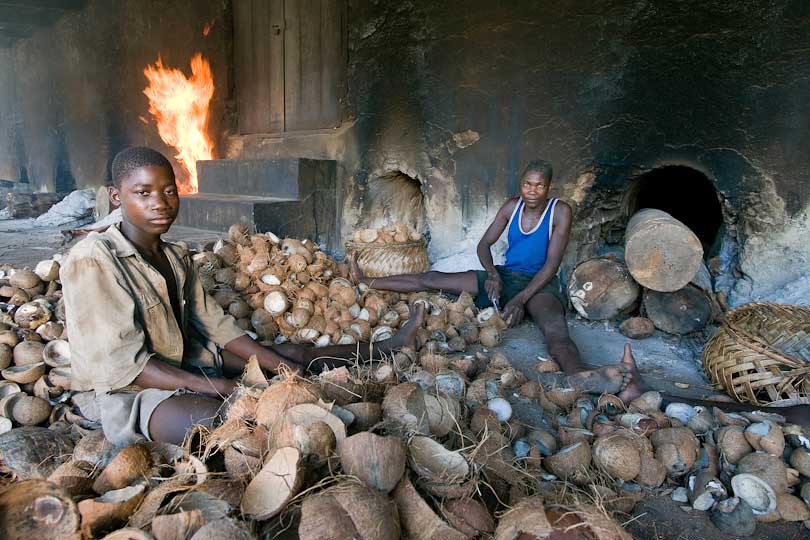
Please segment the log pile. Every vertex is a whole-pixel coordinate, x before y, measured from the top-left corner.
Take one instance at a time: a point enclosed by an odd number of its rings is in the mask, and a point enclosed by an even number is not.
[[[581,262],[571,274],[568,287],[570,300],[579,315],[590,320],[608,320],[630,315],[639,307],[654,327],[667,333],[679,335],[697,331],[705,327],[720,311],[712,290],[711,279],[702,258],[703,252],[701,244],[693,232],[680,222],[660,210],[644,209],[635,214],[629,221],[625,234],[624,262],[602,256]],[[634,320],[627,327],[627,336],[636,339],[643,334],[636,331],[639,322]]]
[[[46,212],[55,204],[63,199],[68,193],[35,193],[9,192],[6,196],[6,208],[9,215],[12,219],[34,218],[40,216]]]

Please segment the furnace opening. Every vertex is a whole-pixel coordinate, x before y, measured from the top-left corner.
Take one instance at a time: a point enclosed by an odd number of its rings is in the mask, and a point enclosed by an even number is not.
[[[425,215],[424,198],[420,181],[398,170],[392,170],[369,181],[363,209],[364,221],[363,225],[367,227],[376,227],[388,225],[396,221],[400,221],[406,224],[411,229],[424,232]]]
[[[629,217],[642,208],[655,208],[665,211],[689,227],[702,242],[706,258],[711,256],[723,221],[722,208],[716,191],[712,183],[703,173],[686,166],[668,166],[655,169],[635,179],[631,185],[626,202]]]

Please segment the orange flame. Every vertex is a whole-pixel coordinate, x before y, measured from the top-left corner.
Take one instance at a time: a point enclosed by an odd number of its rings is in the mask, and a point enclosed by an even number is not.
[[[187,78],[179,69],[166,68],[159,57],[154,65],[148,65],[143,71],[149,82],[149,86],[143,92],[149,99],[149,111],[157,123],[159,135],[164,142],[178,150],[176,158],[187,174],[187,179],[179,179],[179,190],[181,194],[194,193],[198,192],[196,161],[213,159],[213,143],[207,132],[210,102],[214,92],[214,82],[209,62],[198,53],[191,58],[191,77]]]

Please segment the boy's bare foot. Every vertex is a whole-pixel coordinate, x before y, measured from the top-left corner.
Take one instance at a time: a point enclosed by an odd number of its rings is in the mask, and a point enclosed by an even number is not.
[[[629,378],[628,382],[625,387],[619,395],[626,405],[650,389],[638,371],[632,352],[630,344],[626,343],[624,349],[624,355],[619,363],[625,368]]]
[[[359,266],[357,259],[359,253],[353,252],[348,261],[349,265],[349,274],[351,281],[355,284],[359,284],[365,281],[365,277],[362,271]]]
[[[390,345],[392,349],[399,349],[406,348],[417,349],[416,344],[417,332],[424,322],[425,318],[425,306],[422,302],[410,307],[409,319],[390,340]]]

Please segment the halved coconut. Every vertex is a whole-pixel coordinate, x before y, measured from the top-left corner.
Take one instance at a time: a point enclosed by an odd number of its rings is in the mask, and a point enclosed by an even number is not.
[[[783,493],[787,492],[789,488],[787,468],[782,458],[761,452],[754,452],[743,457],[737,464],[737,472],[751,474],[758,477],[767,483],[773,489],[775,493]]]
[[[344,472],[349,475],[357,477],[366,484],[380,491],[387,493],[394,489],[404,473],[406,461],[405,446],[399,438],[391,436],[384,437],[368,432],[362,432],[345,439],[339,447],[340,462]]]
[[[160,515],[153,518],[151,524],[152,532],[156,540],[185,540],[189,538],[206,523],[199,509],[190,511],[164,515]]]
[[[0,330],[0,343],[7,345],[13,348],[19,343],[19,339],[15,331],[11,330]]]
[[[371,402],[360,402],[358,403],[351,403],[344,406],[344,408],[353,414],[356,420],[350,426],[358,431],[367,431],[382,420],[382,408],[379,403]]]
[[[241,504],[242,512],[255,519],[264,520],[271,518],[283,510],[299,490],[303,480],[302,459],[300,452],[296,448],[284,447],[277,450],[248,485],[242,497]]]
[[[22,366],[40,363],[44,360],[43,355],[45,344],[35,341],[22,341],[14,347],[13,356],[15,366]]]
[[[431,540],[440,538],[444,540],[467,540],[468,537],[451,526],[439,517],[424,500],[406,476],[399,484],[392,495],[398,509],[402,527],[406,537],[416,540]]]
[[[10,484],[0,493],[0,538],[7,540],[77,540],[81,537],[78,532],[80,517],[75,503],[64,489],[43,480],[29,480]]]
[[[270,427],[281,420],[286,410],[296,405],[307,403],[317,403],[321,396],[316,386],[310,382],[290,374],[283,377],[281,381],[274,382],[264,390],[258,401],[255,414],[257,423],[266,427]]]
[[[810,520],[810,510],[806,504],[799,498],[788,494],[777,494],[777,511],[783,521],[805,521]]]
[[[686,425],[691,418],[697,414],[695,408],[690,405],[683,403],[671,403],[665,408],[665,413],[668,417],[676,419],[684,425]]]
[[[460,409],[458,402],[452,398],[442,395],[423,394],[428,417],[428,421],[430,432],[436,436],[445,436],[453,430],[459,427]]]
[[[22,395],[13,401],[11,413],[14,420],[18,423],[25,426],[31,426],[40,424],[49,418],[51,411],[51,407],[47,400],[38,397],[26,395]]]
[[[389,388],[382,403],[383,415],[384,419],[391,422],[395,426],[406,432],[413,432],[421,434],[430,434],[429,420],[423,391],[418,384],[408,382]]]
[[[411,469],[421,477],[434,482],[457,484],[463,482],[469,474],[470,470],[469,464],[460,452],[449,450],[432,438],[423,436],[415,436],[408,442],[408,456]]]
[[[710,520],[718,529],[727,534],[735,536],[749,536],[753,534],[756,528],[756,522],[751,507],[745,501],[738,497],[732,497],[719,502],[715,506],[710,513]]]
[[[477,500],[470,498],[461,498],[457,499],[447,499],[442,503],[441,512],[443,516],[451,526],[470,537],[476,537],[482,534],[490,534],[494,532],[495,528],[495,521],[486,506]]]
[[[141,484],[120,489],[109,491],[97,498],[84,500],[78,503],[78,509],[82,519],[81,529],[84,535],[90,537],[102,531],[114,528],[124,523],[138,506],[144,497],[145,485]]]
[[[590,464],[592,455],[590,445],[585,441],[578,441],[559,450],[557,453],[547,457],[543,463],[550,472],[559,478],[566,480],[570,480],[576,483],[583,483],[588,480],[587,469]]]
[[[627,481],[633,480],[639,475],[641,468],[641,461],[639,436],[625,431],[619,431],[597,439],[592,448],[593,461],[597,468],[612,478]]]
[[[276,426],[279,439],[291,439],[305,445],[307,450],[321,454],[329,453],[327,449],[331,450],[341,443],[346,437],[346,427],[339,417],[317,404],[311,403],[304,403],[289,408],[284,414],[281,424]],[[316,423],[325,423],[333,433],[334,441],[318,430],[312,431],[298,429],[299,436],[282,435],[290,426],[308,427]],[[295,428],[291,428],[295,434]]]
[[[0,380],[0,399],[1,399],[9,395],[17,393],[21,391],[20,387],[17,383],[10,381]]]
[[[735,425],[725,426],[715,431],[714,436],[715,442],[718,449],[725,458],[728,463],[733,464],[738,463],[740,459],[754,451],[747,439],[744,432],[744,427]]]
[[[41,261],[35,266],[34,273],[43,281],[47,282],[57,280],[59,277],[60,264],[56,261],[50,259]]]
[[[792,467],[799,471],[799,473],[806,477],[810,477],[810,451],[802,447],[800,447],[793,450],[790,455],[789,462]]]
[[[755,516],[767,515],[777,509],[777,499],[774,491],[768,483],[754,475],[744,473],[733,476],[731,480],[731,485],[735,496],[743,500],[750,506],[752,511]]]
[[[37,334],[41,336],[43,340],[48,341],[59,339],[63,334],[65,329],[63,324],[58,322],[47,322],[39,326],[36,330]]]
[[[242,525],[239,521],[230,518],[224,517],[204,524],[189,540],[254,540],[255,536],[251,533],[246,525]]]
[[[301,522],[297,533],[301,540],[310,540],[354,538],[361,538],[365,540],[396,540],[400,538],[399,521],[395,504],[387,497],[358,483],[343,481],[331,488],[306,498],[301,509]]]
[[[94,481],[95,468],[91,463],[84,461],[76,461],[72,460],[66,462],[61,465],[48,477],[48,481],[60,486],[64,489],[73,497],[87,495],[92,494],[92,485]]]
[[[37,287],[41,282],[39,276],[30,270],[26,269],[15,270],[9,279],[9,284],[14,287],[17,287],[21,289],[29,289]]]
[[[510,403],[507,400],[497,397],[487,401],[486,408],[494,413],[499,421],[504,422],[508,421],[512,415],[512,408]]]
[[[50,311],[43,302],[34,301],[24,304],[16,309],[14,316],[14,320],[17,325],[23,328],[34,330],[49,321],[52,315]]]
[[[489,348],[493,348],[498,346],[501,341],[501,334],[497,327],[493,326],[486,326],[480,329],[478,339],[482,346]]]
[[[286,294],[281,290],[273,290],[268,292],[264,299],[264,309],[272,316],[277,316],[283,314],[288,308],[290,304]]]
[[[66,340],[56,339],[47,343],[44,348],[42,353],[42,357],[47,365],[56,368],[69,366],[71,361],[70,346]]]
[[[745,430],[745,436],[751,446],[756,450],[761,451],[777,456],[781,456],[785,447],[785,438],[782,430],[777,424],[770,422],[757,422],[749,425]]]
[[[704,511],[709,510],[717,501],[724,500],[727,495],[726,490],[722,483],[709,471],[702,471],[702,472],[690,475],[687,481],[688,495],[688,499],[693,508],[697,510]]]
[[[666,466],[668,476],[675,478],[683,475],[690,469],[697,459],[699,451],[699,444],[693,432],[684,426],[676,428],[666,428],[655,431],[650,438],[655,450],[656,459]]]
[[[40,363],[33,364],[14,366],[5,369],[0,372],[5,379],[11,381],[21,384],[27,384],[36,382],[45,372],[45,366],[44,362],[38,362]]]
[[[93,490],[97,493],[102,494],[112,490],[117,490],[128,486],[137,480],[147,477],[153,463],[151,454],[145,446],[136,444],[124,448],[114,457],[104,469],[93,484]]]
[[[568,388],[554,388],[545,391],[546,398],[554,404],[564,410],[569,410],[574,404],[581,394],[580,389]]]

